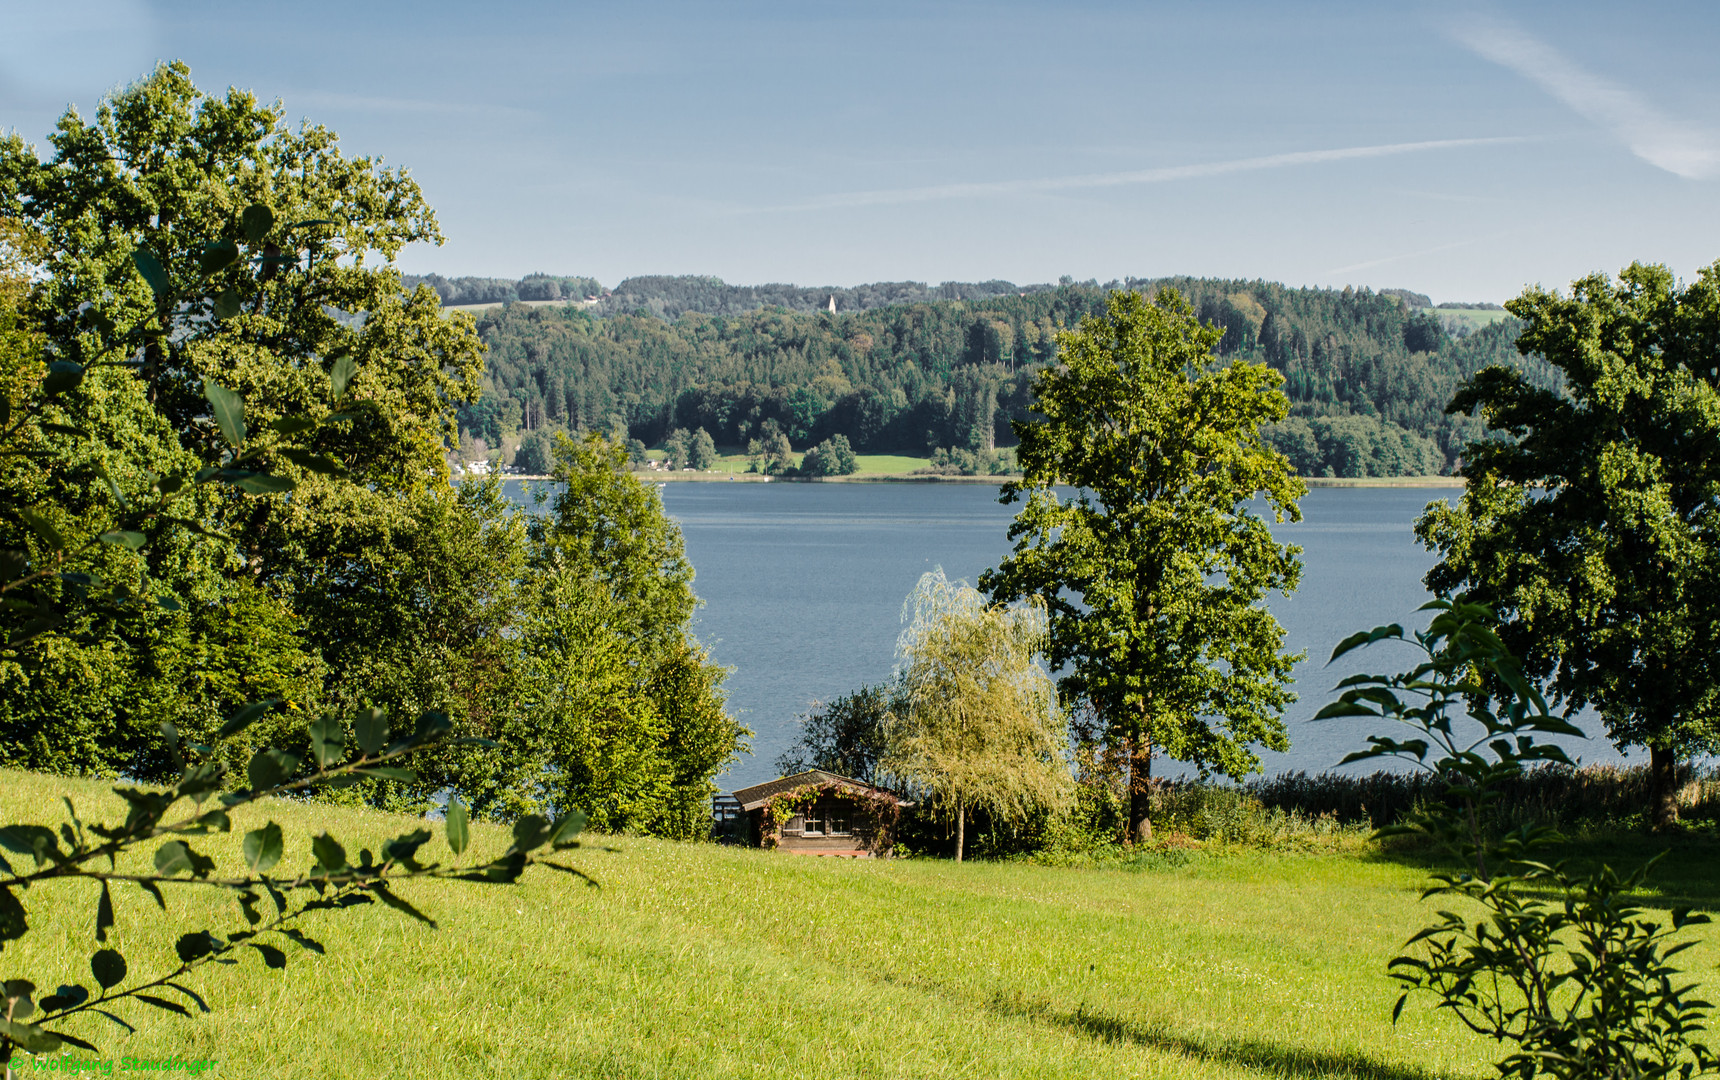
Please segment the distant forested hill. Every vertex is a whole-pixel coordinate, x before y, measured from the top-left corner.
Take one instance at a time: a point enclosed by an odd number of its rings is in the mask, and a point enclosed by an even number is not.
[[[1284,374],[1293,415],[1269,434],[1306,475],[1385,476],[1448,472],[1480,423],[1442,412],[1459,381],[1490,363],[1525,367],[1536,383],[1553,386],[1553,369],[1516,354],[1517,323],[1494,309],[1484,325],[1454,320],[1416,293],[1294,289],[1267,282],[1181,278],[1040,286],[892,283],[845,289],[726,285],[712,278],[633,278],[593,302],[575,306],[509,304],[478,313],[478,329],[490,349],[482,400],[461,410],[462,432],[498,447],[537,429],[595,427],[657,444],[674,428],[706,429],[718,443],[736,446],[783,431],[798,449],[840,433],[860,452],[926,453],[943,447],[976,451],[1014,444],[1008,420],[1027,414],[1033,373],[1056,358],[1055,334],[1102,309],[1108,288],[1178,289],[1206,321],[1223,329],[1220,354],[1263,360]]]

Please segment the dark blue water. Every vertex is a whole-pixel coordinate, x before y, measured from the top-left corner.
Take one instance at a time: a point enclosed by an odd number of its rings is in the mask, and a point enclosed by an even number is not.
[[[753,751],[718,782],[729,789],[775,777],[774,760],[795,737],[796,719],[814,704],[891,677],[904,600],[922,573],[940,566],[950,578],[973,581],[1010,552],[1006,531],[1016,508],[996,502],[996,489],[987,485],[885,484],[785,484],[670,482],[662,490],[663,505],[682,530],[702,606],[695,627],[716,661],[734,669],[726,683],[732,712],[754,732]],[[1396,671],[1414,662],[1408,647],[1379,645],[1329,667],[1324,664],[1336,643],[1353,632],[1391,621],[1410,625],[1427,596],[1420,581],[1433,559],[1413,538],[1413,522],[1430,499],[1456,495],[1447,489],[1314,489],[1302,502],[1303,522],[1275,527],[1277,537],[1303,547],[1303,585],[1292,597],[1273,596],[1268,604],[1286,628],[1288,648],[1308,655],[1295,672],[1300,699],[1287,713],[1292,749],[1263,754],[1266,772],[1326,770],[1362,743],[1369,730],[1353,721],[1309,722],[1341,677],[1361,670]],[[1613,747],[1599,737],[1567,747],[1585,761],[1617,760]]]

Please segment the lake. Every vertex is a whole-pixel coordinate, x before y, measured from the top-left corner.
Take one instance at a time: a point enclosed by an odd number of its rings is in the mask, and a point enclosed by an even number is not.
[[[813,705],[891,678],[904,600],[922,573],[940,566],[950,578],[972,581],[1010,553],[1005,533],[1017,507],[997,503],[995,486],[972,484],[846,484],[669,482],[660,490],[666,511],[680,526],[702,601],[694,628],[717,662],[733,669],[726,684],[732,713],[753,730],[752,751],[718,781],[728,790],[775,777],[774,760],[795,738],[797,719]],[[1301,590],[1289,597],[1273,595],[1268,604],[1285,627],[1289,649],[1307,654],[1295,671],[1300,700],[1287,711],[1291,749],[1263,754],[1266,772],[1326,770],[1362,743],[1367,730],[1354,721],[1309,722],[1339,679],[1358,670],[1391,671],[1408,665],[1415,654],[1405,646],[1378,645],[1328,668],[1325,663],[1336,643],[1354,631],[1393,621],[1408,625],[1427,598],[1420,580],[1434,560],[1413,538],[1413,522],[1430,499],[1454,497],[1456,489],[1316,488],[1302,501],[1303,522],[1274,527],[1278,538],[1304,547]],[[1604,737],[1568,745],[1571,756],[1594,762],[1620,760]],[[509,494],[523,499],[522,482],[508,481]]]

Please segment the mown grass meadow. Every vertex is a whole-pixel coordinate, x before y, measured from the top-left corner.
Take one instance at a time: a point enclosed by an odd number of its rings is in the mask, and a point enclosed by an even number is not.
[[[1186,848],[1138,859],[1133,869],[1066,869],[1011,862],[841,861],[614,836],[574,854],[601,888],[537,870],[518,888],[430,882],[399,890],[441,923],[435,931],[379,906],[313,916],[304,928],[327,947],[321,956],[291,948],[286,972],[268,971],[257,958],[200,972],[190,983],[213,1007],[189,1021],[132,1004],[133,1037],[94,1017],[69,1030],[101,1044],[104,1058],[215,1058],[222,1077],[1234,1077],[1486,1077],[1492,1049],[1420,1004],[1394,1028],[1385,962],[1428,913],[1416,899],[1425,871],[1415,860],[1348,843],[1322,853]],[[4,954],[7,977],[88,981],[96,890],[86,882],[30,895],[34,931]],[[415,826],[409,818],[321,805],[276,803],[266,809],[288,832],[287,868],[309,864],[308,837],[327,828],[355,851]],[[86,815],[118,804],[102,783],[7,772],[0,777],[0,812],[7,822],[59,820],[66,792]],[[172,968],[171,939],[152,929],[152,903],[135,889],[119,889],[116,940],[136,975]],[[169,893],[181,929],[236,926],[237,905],[186,887]],[[262,816],[200,846],[236,867],[239,834]],[[1685,874],[1679,891],[1712,898],[1712,873]],[[1688,954],[1697,977],[1715,970],[1715,949]],[[479,827],[475,846],[506,844],[501,828]]]

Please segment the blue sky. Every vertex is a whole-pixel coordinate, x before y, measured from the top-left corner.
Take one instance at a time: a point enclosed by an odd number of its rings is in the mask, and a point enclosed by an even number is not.
[[[404,253],[405,270],[509,276],[535,271],[591,275],[610,285],[634,273],[708,273],[738,283],[854,284],[874,280],[1054,280],[1185,274],[1263,278],[1297,285],[1409,287],[1443,300],[1497,300],[1638,260],[1665,262],[1687,278],[1720,256],[1720,6],[1709,3],[1428,5],[1361,3],[723,3],[601,4],[321,2],[257,5],[178,0],[0,0],[0,124],[39,142],[69,103],[83,111],[161,59],[184,58],[205,91],[239,85],[340,133],[344,149],[410,168],[438,212],[448,244]]]

